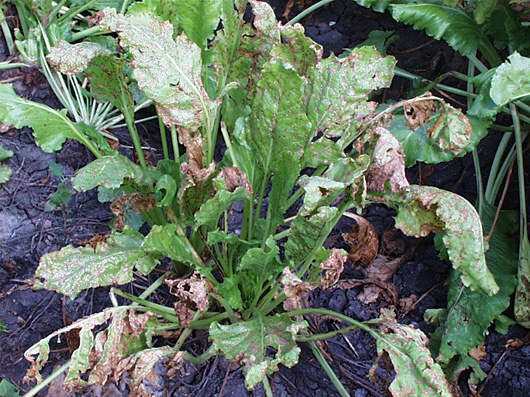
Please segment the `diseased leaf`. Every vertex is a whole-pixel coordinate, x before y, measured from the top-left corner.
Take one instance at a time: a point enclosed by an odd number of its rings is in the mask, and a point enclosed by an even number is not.
[[[405,163],[402,149],[400,143],[392,134],[382,127],[377,127],[374,132],[374,135],[378,136],[373,151],[370,167],[366,175],[366,182],[368,190],[379,192],[385,192],[390,188],[391,193],[396,193],[401,191],[409,186],[405,173]]]
[[[448,364],[455,355],[467,355],[468,351],[482,343],[492,322],[506,310],[510,304],[510,297],[513,293],[517,283],[516,276],[518,259],[517,254],[517,245],[510,237],[517,224],[517,214],[503,211],[500,215],[486,254],[487,265],[500,289],[498,293],[492,296],[479,291],[473,291],[469,288],[462,285],[461,278],[458,272],[454,271],[449,280],[448,309],[432,309],[427,311],[425,316],[428,321],[439,326],[432,337],[431,349],[437,354],[437,360]],[[489,233],[496,211],[495,207],[487,205],[483,208],[484,230]]]
[[[334,201],[343,191],[346,185],[342,182],[338,182],[322,177],[314,176],[316,177],[309,177],[304,175],[299,179],[298,184],[304,189],[305,193],[303,205],[299,213],[301,216],[305,216],[309,215],[318,208],[324,206],[330,206]]]
[[[99,55],[109,55],[110,51],[96,43],[88,42],[83,42],[75,44],[71,44],[64,40],[59,40],[54,47],[51,48],[49,53],[46,58],[52,66],[64,74],[75,74],[83,72],[87,67],[90,61],[95,57]]]
[[[157,258],[139,249],[145,237],[135,231],[127,228],[121,233],[115,233],[109,237],[107,241],[94,248],[90,246],[75,248],[69,245],[61,250],[44,255],[41,259],[35,274],[35,288],[43,288],[56,291],[73,298],[80,292],[86,289],[115,284],[124,284],[133,280],[133,271],[135,267],[145,274],[149,273],[158,263]]]
[[[383,351],[387,352],[394,367],[396,375],[389,388],[393,396],[419,395],[424,396],[438,396],[451,397],[452,395],[441,367],[433,359],[427,346],[428,339],[422,331],[397,322],[393,312],[383,309],[380,321],[382,325],[393,331],[393,333],[386,332],[382,338],[377,340],[377,348],[380,355]]]
[[[201,52],[199,47],[187,39],[185,35],[181,35],[173,40],[173,26],[168,22],[162,22],[153,16],[145,13],[135,15],[125,16],[118,14],[112,9],[105,9],[103,18],[100,23],[102,27],[118,33],[121,45],[129,51],[133,58],[133,75],[139,86],[147,96],[155,101],[159,114],[166,125],[177,125],[184,128],[196,129],[203,125],[210,109],[213,105],[203,87],[201,77]]]
[[[480,219],[476,211],[467,200],[453,193],[433,187],[412,185],[409,190],[403,193],[403,202],[398,205],[398,213],[396,217],[396,227],[401,229],[405,234],[418,237],[425,236],[432,232],[438,233],[444,230],[443,241],[454,268],[458,270],[462,277],[462,281],[474,291],[481,291],[491,295],[497,293],[499,288],[487,266],[484,254],[485,250]]]
[[[405,115],[398,115],[392,120],[390,131],[402,145],[405,156],[406,167],[410,167],[419,161],[433,164],[445,161],[449,161],[456,157],[462,156],[474,149],[479,142],[487,133],[487,125],[482,125],[477,119],[473,119],[473,123],[457,109],[444,102],[440,105],[436,105],[436,112],[432,107],[428,112],[421,115],[422,110],[417,106],[427,101],[420,101],[413,107],[404,107]],[[411,125],[409,112],[415,115],[417,124]]]
[[[334,207],[320,207],[313,216],[307,217],[298,216],[292,223],[291,228],[291,233],[289,238],[285,245],[285,250],[286,254],[293,262],[295,267],[299,265],[309,254],[317,248],[317,242],[322,239],[328,236],[335,224],[334,219],[337,215],[338,209]]]
[[[267,249],[261,248],[252,248],[248,249],[241,259],[237,270],[244,270],[252,273],[260,277],[260,280],[266,280],[282,269],[283,267],[278,260],[279,249],[273,237],[269,237],[265,243]]]
[[[88,139],[79,127],[68,118],[65,110],[58,111],[40,103],[30,101],[20,97],[15,93],[11,85],[7,84],[0,84],[0,122],[20,128],[27,126],[33,128],[36,143],[44,152],[52,152],[60,150],[66,139],[74,139],[87,146],[96,157],[100,156],[99,151],[95,144]]]
[[[213,349],[218,353],[225,355],[230,360],[235,360],[244,365],[245,384],[250,391],[268,375],[278,371],[280,364],[290,367],[294,366],[298,361],[300,350],[295,341],[295,336],[303,329],[307,327],[306,321],[294,322],[286,316],[277,314],[273,316],[261,317],[247,321],[224,326],[214,321],[210,327],[210,337]],[[274,357],[269,356],[268,351],[269,346],[276,350]]]
[[[144,174],[141,168],[126,157],[118,154],[113,156],[107,156],[97,159],[81,169],[73,179],[73,187],[78,191],[87,191],[99,186],[111,189],[121,187],[125,179],[129,178],[137,181],[141,181]]]
[[[252,105],[253,109],[247,127],[247,135],[250,144],[266,177],[273,173],[271,191],[269,197],[269,210],[271,219],[275,223],[283,222],[283,214],[286,198],[293,187],[301,169],[301,161],[312,132],[303,101],[303,93],[304,87],[302,78],[279,59],[275,59],[266,64],[263,70]],[[277,83],[282,80],[282,84]]]
[[[132,94],[128,87],[128,83],[125,71],[125,60],[111,56],[99,55],[90,60],[85,70],[85,76],[89,79],[91,89],[98,101],[103,102],[110,102],[124,113],[134,113],[133,108],[134,104]]]
[[[501,106],[518,99],[530,95],[530,58],[523,57],[516,52],[509,56],[507,60],[497,68],[491,82],[490,96],[497,105]]]
[[[396,62],[393,57],[381,57],[374,47],[355,48],[348,57],[340,59],[333,56],[323,60],[314,68],[310,71],[307,104],[309,119],[313,126],[314,132],[318,131],[329,137],[343,137],[339,144],[343,148],[357,136],[363,117],[367,116],[375,110],[375,102],[368,102],[368,95],[374,90],[390,85],[393,75],[393,68]]]

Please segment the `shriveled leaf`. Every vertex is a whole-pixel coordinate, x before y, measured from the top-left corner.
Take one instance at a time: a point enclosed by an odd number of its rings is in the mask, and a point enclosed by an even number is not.
[[[150,272],[159,261],[155,257],[141,250],[140,246],[145,238],[139,233],[130,229],[125,229],[123,233],[116,233],[110,236],[107,241],[94,248],[89,246],[76,248],[68,246],[61,250],[44,255],[41,259],[35,274],[35,288],[43,288],[56,291],[69,296],[73,299],[78,293],[85,289],[115,284],[124,284],[133,280],[133,272],[134,268],[142,269],[144,273]]]
[[[98,44],[90,42],[84,42],[75,44],[71,44],[64,40],[59,40],[54,47],[51,48],[47,58],[51,65],[62,73],[65,74],[75,74],[83,72],[93,58],[99,55],[109,55],[111,52]]]
[[[88,191],[98,186],[102,186],[109,189],[121,187],[125,179],[128,178],[138,181],[140,181],[144,175],[141,168],[126,157],[118,154],[113,156],[107,156],[97,159],[81,169],[73,179],[73,187],[78,191]]]
[[[401,229],[405,234],[419,237],[427,235],[431,232],[439,232],[444,231],[443,240],[454,268],[458,270],[462,277],[462,281],[474,291],[481,291],[492,295],[498,292],[499,288],[487,266],[484,254],[485,250],[482,232],[482,225],[478,214],[468,201],[456,194],[433,187],[412,185],[409,190],[403,193],[404,201],[398,205],[398,213],[396,217],[396,227]]]
[[[293,262],[296,267],[318,247],[317,242],[322,241],[328,236],[334,226],[334,219],[337,215],[338,210],[334,207],[320,207],[315,214],[307,218],[300,216],[293,221],[291,227],[291,234],[285,245],[285,250],[286,254]]]
[[[343,234],[342,237],[349,247],[348,260],[353,263],[359,262],[364,266],[368,266],[374,259],[379,251],[379,244],[378,233],[372,224],[366,219],[358,215],[350,214],[355,220],[356,224],[352,226],[352,232]]]
[[[517,214],[502,211],[500,215],[486,254],[486,262],[500,289],[498,293],[492,296],[480,291],[473,291],[462,284],[461,277],[459,273],[454,270],[449,280],[448,309],[433,309],[426,312],[426,319],[439,326],[432,337],[432,348],[440,362],[449,363],[455,355],[466,356],[469,350],[481,344],[492,322],[506,310],[510,304],[510,297],[514,292],[517,282],[516,276],[518,259],[517,254],[517,245],[510,237],[517,224]],[[487,205],[484,209],[483,216],[485,230],[488,234],[496,212],[495,207]]]
[[[290,367],[294,366],[298,361],[300,350],[295,341],[295,336],[303,329],[307,327],[306,321],[294,322],[288,317],[277,314],[273,316],[261,317],[247,321],[224,326],[214,321],[210,327],[210,338],[212,342],[213,349],[218,353],[225,355],[227,359],[236,361],[244,366],[245,382],[247,389],[251,390],[268,375],[277,372],[280,364]],[[273,358],[267,353],[270,347],[276,350]]]
[[[510,55],[506,61],[498,67],[491,81],[490,95],[494,102],[500,106],[510,102],[530,95],[530,58],[524,57],[516,52]]]
[[[80,128],[67,117],[66,110],[59,111],[40,103],[30,101],[20,97],[15,93],[11,85],[7,84],[0,84],[0,122],[20,128],[25,126],[33,128],[36,143],[44,152],[52,152],[60,150],[66,139],[73,139],[77,140],[86,146],[97,156],[99,155],[98,149],[85,135]]]
[[[188,327],[192,321],[196,311],[205,311],[208,309],[209,305],[208,293],[210,292],[210,287],[207,280],[205,278],[201,278],[198,272],[194,272],[191,277],[176,279],[166,279],[164,284],[168,285],[171,294],[175,296],[177,300],[174,304],[175,311],[179,319],[179,326]]]
[[[417,395],[437,397],[436,396],[452,397],[442,369],[439,364],[434,361],[427,346],[428,339],[422,331],[397,322],[393,313],[383,309],[380,320],[382,325],[394,333],[386,332],[382,338],[377,340],[377,346],[379,354],[387,352],[394,367],[396,375],[389,388],[393,396]]]
[[[121,45],[129,51],[134,60],[132,64],[134,77],[146,96],[154,100],[157,106],[159,114],[166,125],[178,125],[184,128],[195,129],[202,126],[206,114],[212,105],[202,84],[201,75],[201,52],[199,47],[187,39],[185,35],[181,35],[173,40],[173,26],[168,22],[162,22],[150,14],[141,14],[126,16],[118,14],[112,9],[105,9],[100,25],[104,28],[118,33]]]
[[[84,336],[95,327],[99,326],[105,323],[114,316],[123,316],[123,313],[132,308],[127,306],[121,306],[105,309],[101,312],[83,318],[63,328],[52,333],[29,348],[24,354],[26,360],[31,361],[31,367],[27,376],[30,380],[35,379],[40,382],[42,379],[40,372],[48,360],[50,347],[49,346],[50,341],[54,338],[75,330],[83,331]],[[91,346],[78,356],[82,360],[86,360]],[[93,339],[93,337],[85,337],[85,339]]]
[[[191,251],[191,248],[186,244],[185,237],[178,232],[178,227],[173,224],[167,224],[163,226],[157,225],[153,226],[150,232],[141,245],[141,249],[158,257],[168,257],[172,260],[188,264],[189,266],[194,267],[197,265],[196,260]]]

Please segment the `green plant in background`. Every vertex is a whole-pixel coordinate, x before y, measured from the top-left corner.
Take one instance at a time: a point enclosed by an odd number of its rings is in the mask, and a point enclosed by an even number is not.
[[[62,179],[58,184],[56,192],[51,196],[49,202],[45,204],[44,211],[52,211],[59,207],[63,209],[67,206],[71,199],[74,193],[68,186],[67,182],[63,176],[63,170],[61,166],[56,163],[52,161],[49,166],[50,172],[52,175]]]
[[[469,293],[493,297],[503,287],[487,268],[480,216],[466,200],[437,188],[409,185],[404,173],[405,164],[419,160],[445,161],[473,150],[486,131],[479,122],[429,94],[380,108],[368,99],[373,91],[391,84],[395,60],[379,55],[374,47],[362,47],[343,58],[322,58],[322,48],[304,35],[301,25],[279,27],[273,11],[265,2],[249,1],[254,16],[252,25],[243,19],[247,1],[177,1],[151,0],[102,9],[97,27],[55,36],[45,58],[40,55],[41,68],[56,68],[46,76],[73,82],[82,82],[83,95],[119,110],[133,142],[139,164],[112,150],[97,128],[77,119],[71,109],[60,111],[18,97],[10,85],[0,85],[0,122],[33,128],[37,144],[47,151],[59,150],[66,139],[78,139],[97,157],[74,176],[73,185],[78,192],[98,188],[100,199],[111,200],[116,219],[113,233],[100,243],[76,248],[70,246],[42,257],[35,276],[35,287],[54,290],[73,298],[87,288],[129,283],[137,271],[147,275],[166,257],[174,266],[137,297],[113,288],[113,307],[73,323],[40,341],[25,353],[32,364],[31,375],[41,381],[40,371],[49,358],[49,340],[68,331],[77,330],[81,340],[70,361],[53,374],[68,371],[64,385],[71,388],[116,379],[128,370],[136,392],[144,389],[142,381],[164,357],[175,372],[184,360],[199,363],[219,353],[244,365],[245,384],[250,390],[262,381],[268,396],[271,392],[267,376],[278,370],[279,365],[294,366],[299,358],[298,342],[308,342],[342,395],[348,395],[314,343],[359,328],[375,337],[380,353],[387,352],[397,371],[390,391],[450,395],[440,364],[432,359],[423,332],[397,323],[391,312],[383,312],[380,318],[363,323],[325,309],[303,308],[301,294],[317,287],[330,288],[340,278],[346,256],[338,249],[323,249],[323,243],[345,211],[379,201],[397,209],[397,224],[405,233],[420,236],[435,232],[453,264],[456,276]],[[135,125],[134,113],[139,97],[155,104],[160,123],[163,158],[154,166],[146,161]],[[330,334],[309,335],[303,314],[332,315],[348,326]],[[211,348],[197,358],[181,349],[193,329],[209,329]],[[403,116],[390,123],[388,115],[400,108],[413,109],[427,108],[428,117],[419,125]],[[140,214],[150,227],[145,236],[129,226],[124,214],[126,210]],[[175,298],[174,308],[155,303],[148,299],[164,284]],[[63,1],[49,13],[65,23],[79,17],[75,1],[63,15]],[[178,342],[154,348],[153,336],[171,334]],[[223,140],[226,151],[214,161],[218,137]],[[421,140],[424,150],[411,156],[412,141]],[[118,305],[116,295],[131,301],[130,305]],[[242,208],[240,221],[232,215],[239,204]],[[449,314],[439,312],[437,318],[441,324]],[[35,395],[48,379],[29,393]]]
[[[6,165],[0,164],[0,185],[6,182],[10,179],[12,172],[12,170],[8,167]],[[7,150],[0,146],[0,162],[1,162],[10,158],[13,156],[13,152],[9,150]]]

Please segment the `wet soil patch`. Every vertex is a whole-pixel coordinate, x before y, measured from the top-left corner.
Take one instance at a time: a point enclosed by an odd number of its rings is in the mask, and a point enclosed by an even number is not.
[[[31,386],[21,382],[29,365],[22,353],[37,341],[72,321],[110,306],[108,290],[103,288],[85,291],[72,301],[50,291],[32,290],[27,282],[33,275],[41,256],[70,244],[79,245],[97,233],[109,233],[108,223],[112,217],[107,204],[100,204],[94,192],[75,194],[69,204],[52,211],[44,211],[45,206],[61,181],[67,182],[77,170],[93,159],[87,149],[74,142],[67,142],[60,152],[48,154],[36,147],[30,130],[24,129],[19,131],[12,130],[0,135],[0,145],[14,152],[14,157],[6,162],[13,171],[12,179],[0,188],[0,318],[8,329],[0,335],[0,379],[6,379],[27,391]],[[325,47],[327,53],[339,53],[364,41],[372,30],[394,31],[399,37],[389,48],[389,54],[397,57],[399,67],[432,80],[444,72],[463,69],[464,60],[447,46],[392,20],[389,15],[372,12],[347,0],[332,3],[302,20],[308,35]],[[414,255],[403,263],[392,279],[400,298],[411,298],[412,307],[397,309],[399,321],[417,326],[427,333],[433,330],[422,320],[425,309],[446,307],[447,290],[444,284],[451,266],[439,259],[430,236],[417,242],[398,233],[400,241],[408,247],[414,246]],[[323,343],[323,350],[331,366],[353,396],[385,396],[394,373],[382,359],[377,365],[375,380],[368,376],[377,356],[375,341],[364,332],[357,331]],[[158,378],[149,386],[153,395],[241,396],[265,394],[260,386],[250,393],[244,388],[242,369],[220,356],[201,365],[185,364],[176,378],[166,379],[163,363],[157,365]],[[483,396],[526,396],[530,387],[530,345],[523,345],[517,348],[505,348],[507,340],[526,337],[527,331],[515,325],[506,336],[492,332],[486,339],[486,356],[480,364],[489,377],[479,388]],[[339,395],[308,348],[303,345],[299,364],[291,369],[283,368],[270,379],[275,396],[332,396]],[[447,164],[417,167],[407,172],[411,182],[433,185],[457,192],[473,202],[476,195],[473,165],[470,155]],[[359,320],[377,318],[381,308],[393,306],[396,302],[380,301],[367,305],[357,299],[362,287],[326,291],[316,290],[309,297],[310,306],[332,309]],[[19,95],[58,107],[57,102],[43,80],[26,78],[32,70],[0,71],[0,81],[11,79]],[[381,205],[372,205],[362,215],[373,224],[379,236],[393,228],[392,211]],[[284,15],[288,1],[270,0],[277,16],[284,21],[310,5],[311,1],[290,1],[291,13]],[[382,93],[382,99],[404,97],[412,87],[412,81],[396,78],[391,88]],[[201,354],[208,345],[206,332],[196,332],[183,348],[194,354]],[[68,353],[64,340],[53,345],[48,371],[67,360]],[[341,234],[351,232],[351,220],[342,219],[328,243],[345,249]],[[105,391],[94,387],[84,395],[127,395],[127,381],[123,381]],[[341,326],[337,321],[311,322],[312,332],[330,332]],[[362,271],[349,266],[343,274],[342,279],[362,279]],[[53,160],[63,168],[64,179],[52,175],[48,167]],[[481,154],[490,153],[495,140],[481,144]],[[0,49],[0,62],[6,58],[7,52],[3,40]],[[134,294],[135,286],[122,287]],[[156,147],[158,143],[146,140],[145,144]],[[487,157],[483,164],[486,172],[488,165]],[[48,395],[59,395],[53,389]],[[453,98],[457,104],[462,98]]]

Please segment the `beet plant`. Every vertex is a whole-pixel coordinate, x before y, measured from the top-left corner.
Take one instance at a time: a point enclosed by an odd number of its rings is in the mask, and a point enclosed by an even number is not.
[[[430,93],[389,106],[370,101],[372,93],[391,84],[395,59],[381,56],[374,47],[359,47],[343,58],[322,58],[322,48],[304,35],[301,25],[280,26],[271,8],[261,1],[150,1],[100,10],[90,32],[99,39],[78,41],[90,35],[81,32],[56,39],[41,62],[75,87],[80,84],[99,105],[118,109],[129,131],[138,163],[115,151],[103,137],[101,123],[87,123],[91,119],[77,119],[71,110],[60,111],[19,98],[8,84],[0,85],[0,122],[33,128],[37,144],[45,151],[59,150],[66,139],[77,139],[89,148],[97,159],[80,170],[72,181],[76,191],[98,190],[100,198],[110,202],[116,217],[111,235],[84,247],[67,247],[42,257],[35,275],[35,288],[47,288],[73,298],[85,289],[133,282],[135,271],[146,275],[164,267],[163,275],[138,297],[112,287],[113,307],[77,321],[39,341],[24,354],[33,363],[28,376],[42,381],[40,372],[48,360],[50,339],[65,333],[78,332],[79,344],[68,363],[54,373],[67,372],[65,386],[71,389],[117,379],[127,370],[135,393],[145,392],[143,381],[163,359],[173,375],[185,359],[197,364],[219,353],[243,366],[248,390],[262,382],[268,395],[272,394],[267,376],[276,372],[281,364],[290,367],[298,363],[299,343],[308,343],[342,395],[349,395],[325,361],[315,342],[360,328],[375,337],[380,354],[388,353],[397,374],[389,389],[394,395],[412,394],[451,395],[442,368],[427,348],[428,339],[420,330],[398,323],[391,311],[383,311],[378,319],[361,322],[329,310],[304,307],[302,296],[314,288],[333,288],[344,268],[346,252],[322,246],[343,214],[360,209],[372,202],[384,203],[397,209],[396,226],[416,237],[437,233],[458,278],[471,291],[489,296],[500,290],[486,263],[482,225],[476,209],[460,196],[432,187],[409,185],[404,167],[426,155],[443,162],[471,151],[483,136],[470,118]],[[154,103],[159,118],[163,157],[153,166],[146,160],[135,124],[135,110],[144,103]],[[344,322],[345,327],[328,334],[310,335],[304,315],[328,315]],[[181,347],[195,329],[208,329],[211,346],[196,358]],[[174,306],[163,306],[149,299],[164,285],[172,296]],[[411,146],[401,134],[421,142],[421,152],[409,154]],[[138,222],[131,222],[131,213],[139,214],[148,227],[141,234]],[[423,121],[409,117],[412,109],[425,115]],[[173,340],[160,346],[161,335]],[[120,306],[117,297],[131,302]],[[243,17],[249,6],[252,18]],[[392,114],[405,108],[404,116]],[[240,207],[241,217],[232,215]],[[171,269],[163,266],[169,258]]]

